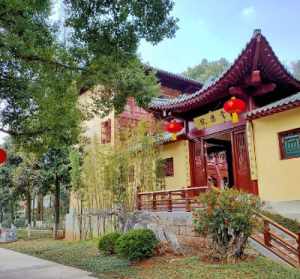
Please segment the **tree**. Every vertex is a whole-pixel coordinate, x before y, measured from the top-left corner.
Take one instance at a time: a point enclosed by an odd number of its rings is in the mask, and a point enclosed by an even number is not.
[[[209,61],[206,59],[202,59],[201,63],[193,67],[190,67],[182,74],[188,77],[199,81],[204,83],[205,82],[209,80],[213,80],[217,78],[225,69],[229,67],[230,63],[224,58],[220,58],[219,60],[213,61]]]
[[[292,63],[292,68],[293,74],[296,78],[300,80],[300,60],[298,60],[293,62]]]
[[[15,209],[17,208],[17,204],[19,200],[19,195],[16,190],[16,186],[14,181],[14,177],[16,169],[21,162],[22,162],[22,158],[17,154],[13,145],[10,139],[6,139],[4,147],[8,152],[8,158],[6,163],[0,167],[0,223],[4,222],[4,214],[9,212],[10,218],[10,223],[13,223],[15,218]]]
[[[26,201],[27,211],[27,223],[31,226],[33,217],[32,210],[32,201],[35,200],[36,195],[40,192],[43,184],[43,176],[42,178],[39,162],[34,154],[24,153],[23,152],[22,161],[17,167],[14,175],[15,183],[15,191],[17,195]]]
[[[144,1],[127,1],[65,0],[66,14],[66,25],[70,35],[64,45],[59,41],[57,31],[49,19],[51,8],[51,0],[36,1],[22,0],[1,0],[0,7],[0,99],[2,103],[0,114],[2,124],[0,130],[8,133],[16,138],[18,142],[30,150],[41,153],[49,148],[59,148],[63,143],[67,146],[76,143],[79,132],[79,123],[81,116],[76,104],[79,91],[91,88],[101,83],[103,89],[101,94],[96,94],[94,110],[106,112],[115,107],[117,111],[121,111],[129,95],[133,95],[139,105],[144,105],[159,91],[153,74],[146,74],[136,53],[138,43],[142,38],[157,44],[165,37],[172,37],[176,30],[176,20],[169,15],[174,5],[171,0]]]
[[[0,76],[1,126],[0,130],[11,134],[19,144],[32,150],[41,152],[46,150],[49,146],[58,146],[63,142],[70,144],[76,142],[79,131],[79,125],[80,113],[76,105],[78,93],[74,81],[78,75],[77,68],[73,69],[74,63],[72,58],[57,41],[54,28],[49,24],[50,0],[40,1],[3,0],[0,4]]]
[[[47,153],[43,157],[41,163],[41,168],[43,180],[43,192],[51,192],[54,196],[54,237],[57,238],[57,234],[58,228],[60,221],[60,203],[61,191],[64,187],[64,189],[69,188],[70,184],[70,167],[69,153],[67,149],[60,148],[62,149],[49,149]]]
[[[140,39],[144,39],[155,44],[156,44],[166,37],[173,37],[177,29],[177,20],[170,15],[174,5],[173,0],[155,0],[137,1],[133,0],[123,1],[114,0],[110,1],[86,0],[64,0],[67,13],[66,26],[72,30],[71,42],[72,40],[71,51],[76,58],[85,70],[82,73],[79,84],[81,89],[91,88],[95,85],[102,84],[101,94],[97,93],[95,103],[97,108],[102,112],[108,112],[113,106],[117,112],[122,111],[128,96],[133,96],[139,106],[144,106],[150,101],[152,96],[160,93],[153,74],[145,74],[145,70],[136,54]]]

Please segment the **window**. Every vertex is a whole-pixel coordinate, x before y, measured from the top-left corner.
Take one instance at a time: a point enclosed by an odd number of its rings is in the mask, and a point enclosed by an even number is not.
[[[101,123],[101,143],[103,144],[110,143],[111,141],[111,121],[110,119]]]
[[[279,139],[280,151],[281,159],[288,159],[300,157],[300,128],[291,130],[287,131],[281,132],[277,135],[279,135]]]
[[[174,171],[173,158],[168,158],[163,160],[164,173],[166,177],[170,176],[174,176]]]

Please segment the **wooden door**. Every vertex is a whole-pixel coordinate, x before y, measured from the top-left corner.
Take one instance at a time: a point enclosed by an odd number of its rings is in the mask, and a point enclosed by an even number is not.
[[[245,130],[243,128],[242,130],[234,131],[233,130],[232,137],[233,162],[234,176],[234,185],[240,190],[245,191],[250,193],[254,193],[252,187],[252,183],[250,173],[250,168],[248,152]]]
[[[206,163],[205,148],[203,139],[198,139],[197,142],[190,142],[190,155],[192,186],[192,187],[207,186],[207,182]]]

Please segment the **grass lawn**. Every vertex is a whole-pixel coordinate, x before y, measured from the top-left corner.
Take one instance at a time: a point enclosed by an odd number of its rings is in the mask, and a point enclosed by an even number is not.
[[[64,264],[80,268],[94,273],[95,277],[109,279],[115,278],[132,279],[194,279],[203,278],[222,279],[226,278],[235,279],[241,278],[276,279],[283,279],[300,278],[300,271],[280,265],[262,257],[259,257],[254,260],[250,260],[242,263],[229,265],[215,265],[202,263],[197,257],[192,257],[184,258],[172,256],[164,257],[157,257],[143,262],[137,265],[130,265],[128,261],[114,257],[106,257],[98,254],[97,245],[97,241],[83,241],[79,242],[61,241],[55,241],[50,239],[42,238],[31,240],[20,240],[14,243],[0,245],[0,247],[7,248],[17,251]]]

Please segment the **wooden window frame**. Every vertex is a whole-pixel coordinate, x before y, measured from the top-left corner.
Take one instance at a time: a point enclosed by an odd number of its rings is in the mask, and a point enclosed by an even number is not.
[[[163,159],[164,173],[165,177],[174,177],[174,161],[173,157],[171,157]]]
[[[297,158],[300,158],[300,155],[290,156],[287,157],[284,150],[283,139],[286,136],[290,134],[299,134],[300,137],[300,128],[294,128],[296,129],[291,129],[286,131],[280,132],[278,134],[279,148],[280,154],[280,158],[281,160],[285,160]]]

